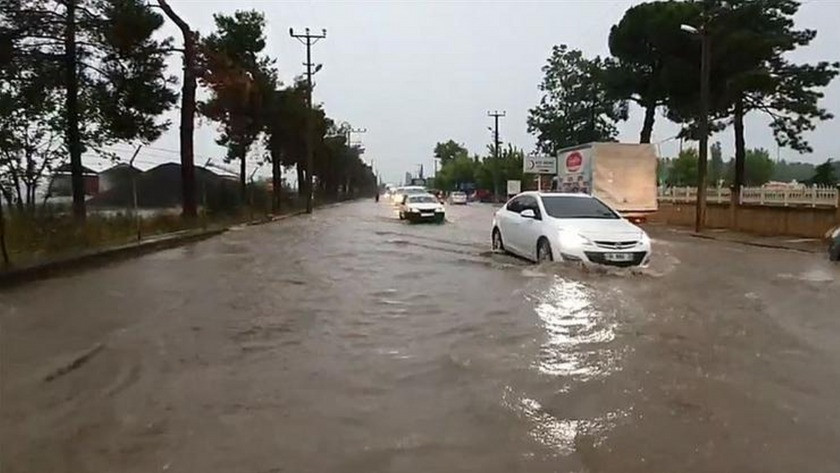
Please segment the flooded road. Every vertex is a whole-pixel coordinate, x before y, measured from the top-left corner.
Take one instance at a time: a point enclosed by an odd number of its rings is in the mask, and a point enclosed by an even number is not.
[[[76,274],[39,282],[0,293],[0,351],[2,366],[0,471],[12,472],[424,472],[838,472],[840,462],[840,268],[815,255],[695,239],[664,229],[651,228],[656,258],[644,272],[588,271],[556,264],[536,266],[509,256],[488,253],[491,206],[450,207],[444,225],[410,225],[398,220],[388,205],[357,201],[320,210],[314,215],[235,230],[213,239]]]

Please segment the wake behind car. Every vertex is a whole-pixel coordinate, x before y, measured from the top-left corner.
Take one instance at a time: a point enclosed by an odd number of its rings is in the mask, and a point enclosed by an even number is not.
[[[459,191],[454,191],[450,196],[450,202],[454,205],[467,205],[467,197],[466,193]]]
[[[584,194],[525,192],[514,197],[494,215],[492,227],[492,243],[495,250],[507,251],[537,262],[548,261],[577,261],[587,264],[598,264],[622,267],[647,266],[651,256],[651,244],[648,235],[641,229],[623,218],[614,210],[595,197]]]
[[[428,194],[413,194],[405,196],[399,210],[399,216],[401,220],[406,219],[412,222],[427,221],[433,221],[437,223],[443,222],[445,217],[445,211],[443,207],[435,196]]]

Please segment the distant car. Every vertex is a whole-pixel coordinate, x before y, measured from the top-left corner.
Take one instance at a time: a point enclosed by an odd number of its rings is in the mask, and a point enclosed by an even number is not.
[[[445,215],[445,209],[434,195],[427,194],[414,194],[405,196],[399,210],[399,217],[413,222],[424,221],[433,221],[439,223],[444,221]]]
[[[651,244],[648,236],[643,230],[624,219],[615,211],[598,199],[587,194],[576,194],[525,192],[514,197],[495,213],[491,230],[493,249],[510,252],[534,261],[577,261],[587,264],[597,264],[623,267],[648,265],[651,253]]]
[[[450,196],[450,202],[455,205],[467,205],[467,197],[466,193],[458,191],[454,191]]]
[[[402,204],[404,196],[408,195],[427,194],[426,188],[421,186],[404,186],[396,189],[392,195],[392,203],[397,206]]]
[[[840,225],[830,233],[829,244],[829,260],[834,261],[840,261]]]

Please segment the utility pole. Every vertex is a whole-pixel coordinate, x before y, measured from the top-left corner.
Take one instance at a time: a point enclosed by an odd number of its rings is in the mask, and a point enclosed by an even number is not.
[[[312,76],[314,73],[312,69],[314,65],[311,60],[311,47],[321,39],[326,38],[326,29],[322,29],[322,34],[311,34],[308,26],[303,34],[295,34],[293,28],[289,29],[290,36],[297,39],[306,46],[306,61],[304,64],[307,69],[307,105],[309,113],[307,115],[307,134],[306,138],[307,158],[307,171],[306,182],[307,190],[306,213],[312,213],[313,209],[313,200],[314,184],[313,175],[314,169],[313,146],[313,129],[314,131],[312,116],[312,93],[313,89]],[[316,72],[321,68],[316,68]]]
[[[492,171],[494,183],[493,182],[494,201],[498,201],[498,181],[497,170],[499,163],[500,150],[499,127],[499,118],[507,116],[505,111],[497,111],[489,112],[488,110],[487,115],[494,118],[494,161]]]
[[[700,115],[698,119],[699,142],[698,163],[698,183],[695,216],[695,232],[702,232],[705,223],[706,207],[706,187],[708,144],[708,114],[710,95],[709,87],[710,77],[711,40],[707,30],[707,19],[700,29],[684,24],[680,26],[682,30],[700,37],[701,43],[701,66],[700,89]]]

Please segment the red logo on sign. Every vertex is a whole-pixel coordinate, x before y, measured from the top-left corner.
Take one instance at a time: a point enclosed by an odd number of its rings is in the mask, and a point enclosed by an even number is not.
[[[580,170],[583,163],[583,159],[582,155],[578,152],[572,152],[567,156],[566,161],[566,167],[568,172],[576,172]]]

